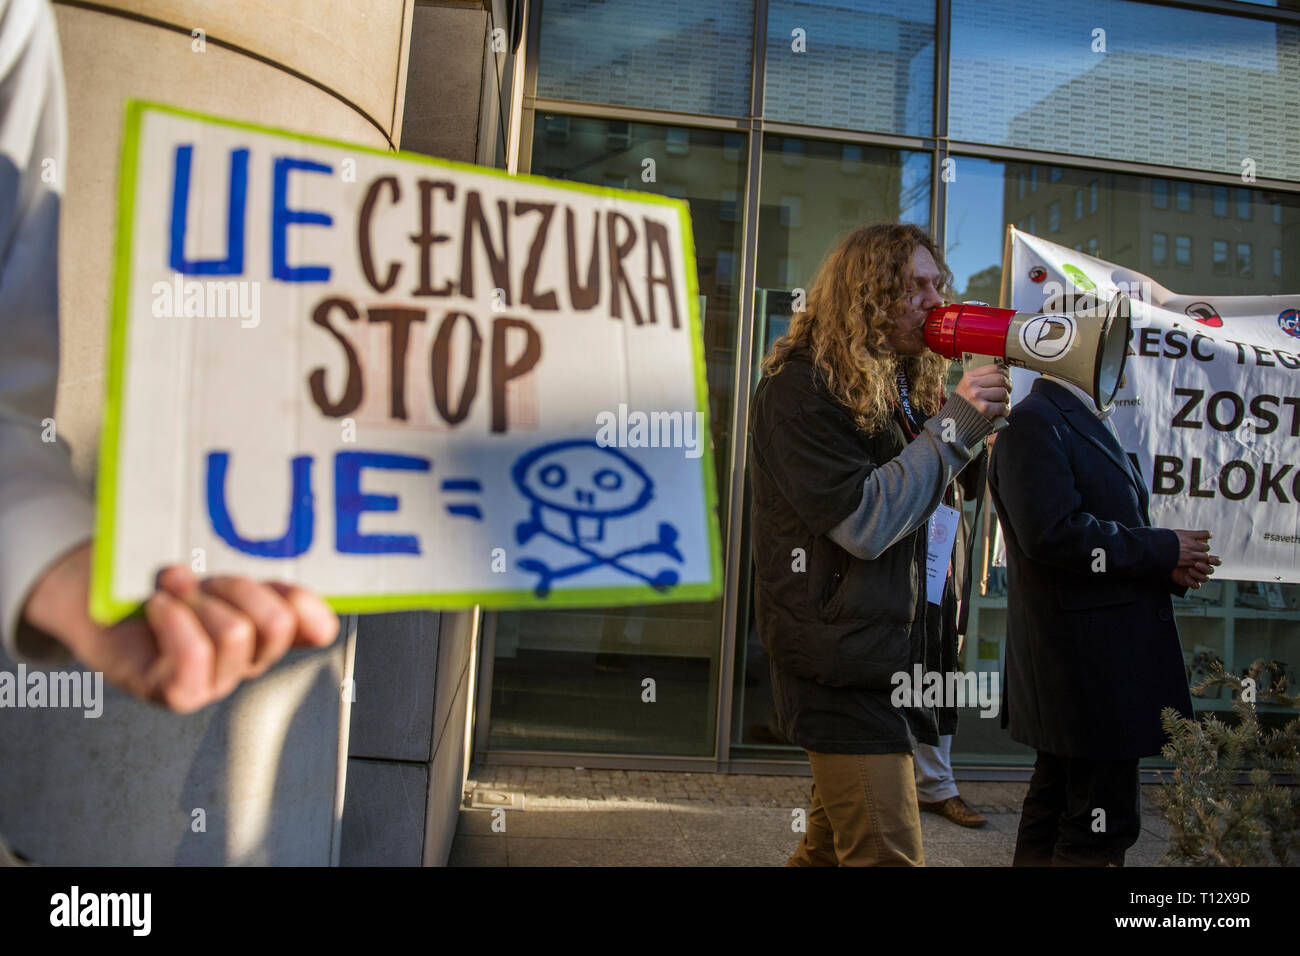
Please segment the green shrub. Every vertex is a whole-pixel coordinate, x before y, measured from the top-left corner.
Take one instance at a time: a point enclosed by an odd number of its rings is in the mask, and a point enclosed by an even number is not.
[[[1230,687],[1239,721],[1227,724],[1211,714],[1199,720],[1180,717],[1172,707],[1164,710],[1161,720],[1170,740],[1161,752],[1174,766],[1171,779],[1164,781],[1155,799],[1171,829],[1167,859],[1170,863],[1213,866],[1294,865],[1300,861],[1300,786],[1279,785],[1278,779],[1287,775],[1300,784],[1300,716],[1279,727],[1262,727],[1256,709],[1256,698],[1300,708],[1300,696],[1287,696],[1285,677],[1262,691],[1267,665],[1261,660],[1251,665],[1245,678],[1225,673],[1220,662],[1212,666],[1209,677],[1193,689],[1198,693],[1212,686]]]

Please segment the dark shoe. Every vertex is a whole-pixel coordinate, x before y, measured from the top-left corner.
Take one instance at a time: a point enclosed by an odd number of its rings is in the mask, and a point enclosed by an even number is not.
[[[987,818],[972,808],[958,795],[938,802],[933,802],[918,801],[919,809],[923,812],[934,813],[944,817],[961,826],[972,828],[982,827],[988,823]]]

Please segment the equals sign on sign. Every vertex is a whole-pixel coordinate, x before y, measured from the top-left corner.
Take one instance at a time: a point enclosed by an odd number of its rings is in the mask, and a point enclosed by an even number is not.
[[[481,484],[477,479],[457,478],[450,478],[442,481],[441,488],[444,493],[470,493],[479,494],[482,490]],[[454,516],[471,518],[475,520],[482,520],[483,515],[477,504],[452,502],[446,505],[447,512]]]

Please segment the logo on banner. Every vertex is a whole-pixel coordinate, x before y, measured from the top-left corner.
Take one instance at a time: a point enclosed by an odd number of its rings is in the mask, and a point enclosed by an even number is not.
[[[1046,279],[1047,271],[1043,266],[1035,266],[1029,271],[1028,276],[1031,281],[1037,284],[1042,282]]]
[[[1278,324],[1282,331],[1294,337],[1300,338],[1300,309],[1288,309],[1279,314],[1278,319]]]
[[[1095,291],[1097,287],[1095,282],[1088,277],[1082,270],[1075,266],[1067,264],[1062,266],[1062,270],[1075,286],[1084,291]]]
[[[1196,302],[1187,306],[1185,313],[1200,323],[1214,328],[1223,327],[1223,321],[1215,308],[1207,302]]]
[[[1076,325],[1072,316],[1064,314],[1048,314],[1034,317],[1022,325],[1019,332],[1020,344],[1025,351],[1046,362],[1056,361],[1065,355],[1073,345],[1076,335]]]

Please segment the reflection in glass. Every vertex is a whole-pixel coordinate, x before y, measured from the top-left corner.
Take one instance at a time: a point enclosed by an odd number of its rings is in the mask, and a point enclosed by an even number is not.
[[[1300,98],[1300,26],[1123,0],[952,0],[949,135],[951,139],[1241,174],[1248,158],[1261,178],[1300,179],[1300,125],[1294,120],[1294,105]]]
[[[542,7],[537,94],[543,97],[716,115],[741,116],[749,114],[754,21],[752,0],[580,0],[546,0]]]
[[[933,128],[934,91],[935,7],[930,3],[901,4],[887,0],[858,0],[854,3],[800,0],[772,0],[769,7],[764,100],[764,113],[767,119],[809,125],[913,135],[929,135]]]
[[[721,599],[707,604],[678,604],[570,611],[501,612],[497,616],[489,743],[493,749],[507,749],[707,756],[714,752]],[[734,338],[737,320],[736,265],[742,243],[736,207],[745,190],[745,136],[741,134],[538,113],[534,126],[533,173],[601,185],[611,184],[686,198],[690,204],[701,299],[710,413],[721,514],[727,514]],[[654,679],[654,704],[644,700],[646,678]],[[654,159],[654,180],[644,181],[645,160]]]
[[[859,225],[875,221],[908,221],[928,229],[930,218],[930,155],[926,154],[775,135],[765,136],[756,279],[759,287],[790,288],[809,284],[819,263],[838,237]],[[798,163],[786,161],[797,155]]]
[[[1204,209],[1221,206],[1227,213],[1229,196],[1226,187],[1178,180],[1171,191],[1188,199],[1159,208],[1147,198],[1156,195],[1156,179],[1066,167],[1061,181],[1044,183],[1037,192],[1020,199],[1017,183],[1030,172],[1026,163],[958,157],[959,177],[947,187],[946,249],[960,298],[998,302],[1005,224],[1032,222],[1035,211],[1047,212],[1053,203],[1073,198],[1078,213],[1080,191],[1086,189],[1089,199],[1076,219],[1061,219],[1061,229],[1043,237],[1145,274],[1176,292],[1213,295],[1294,293],[1300,290],[1300,195],[1243,187],[1231,199],[1245,215],[1206,217]],[[1280,250],[1281,272],[1253,264],[1252,247]],[[1209,255],[1210,269],[1195,270],[1197,250]]]

